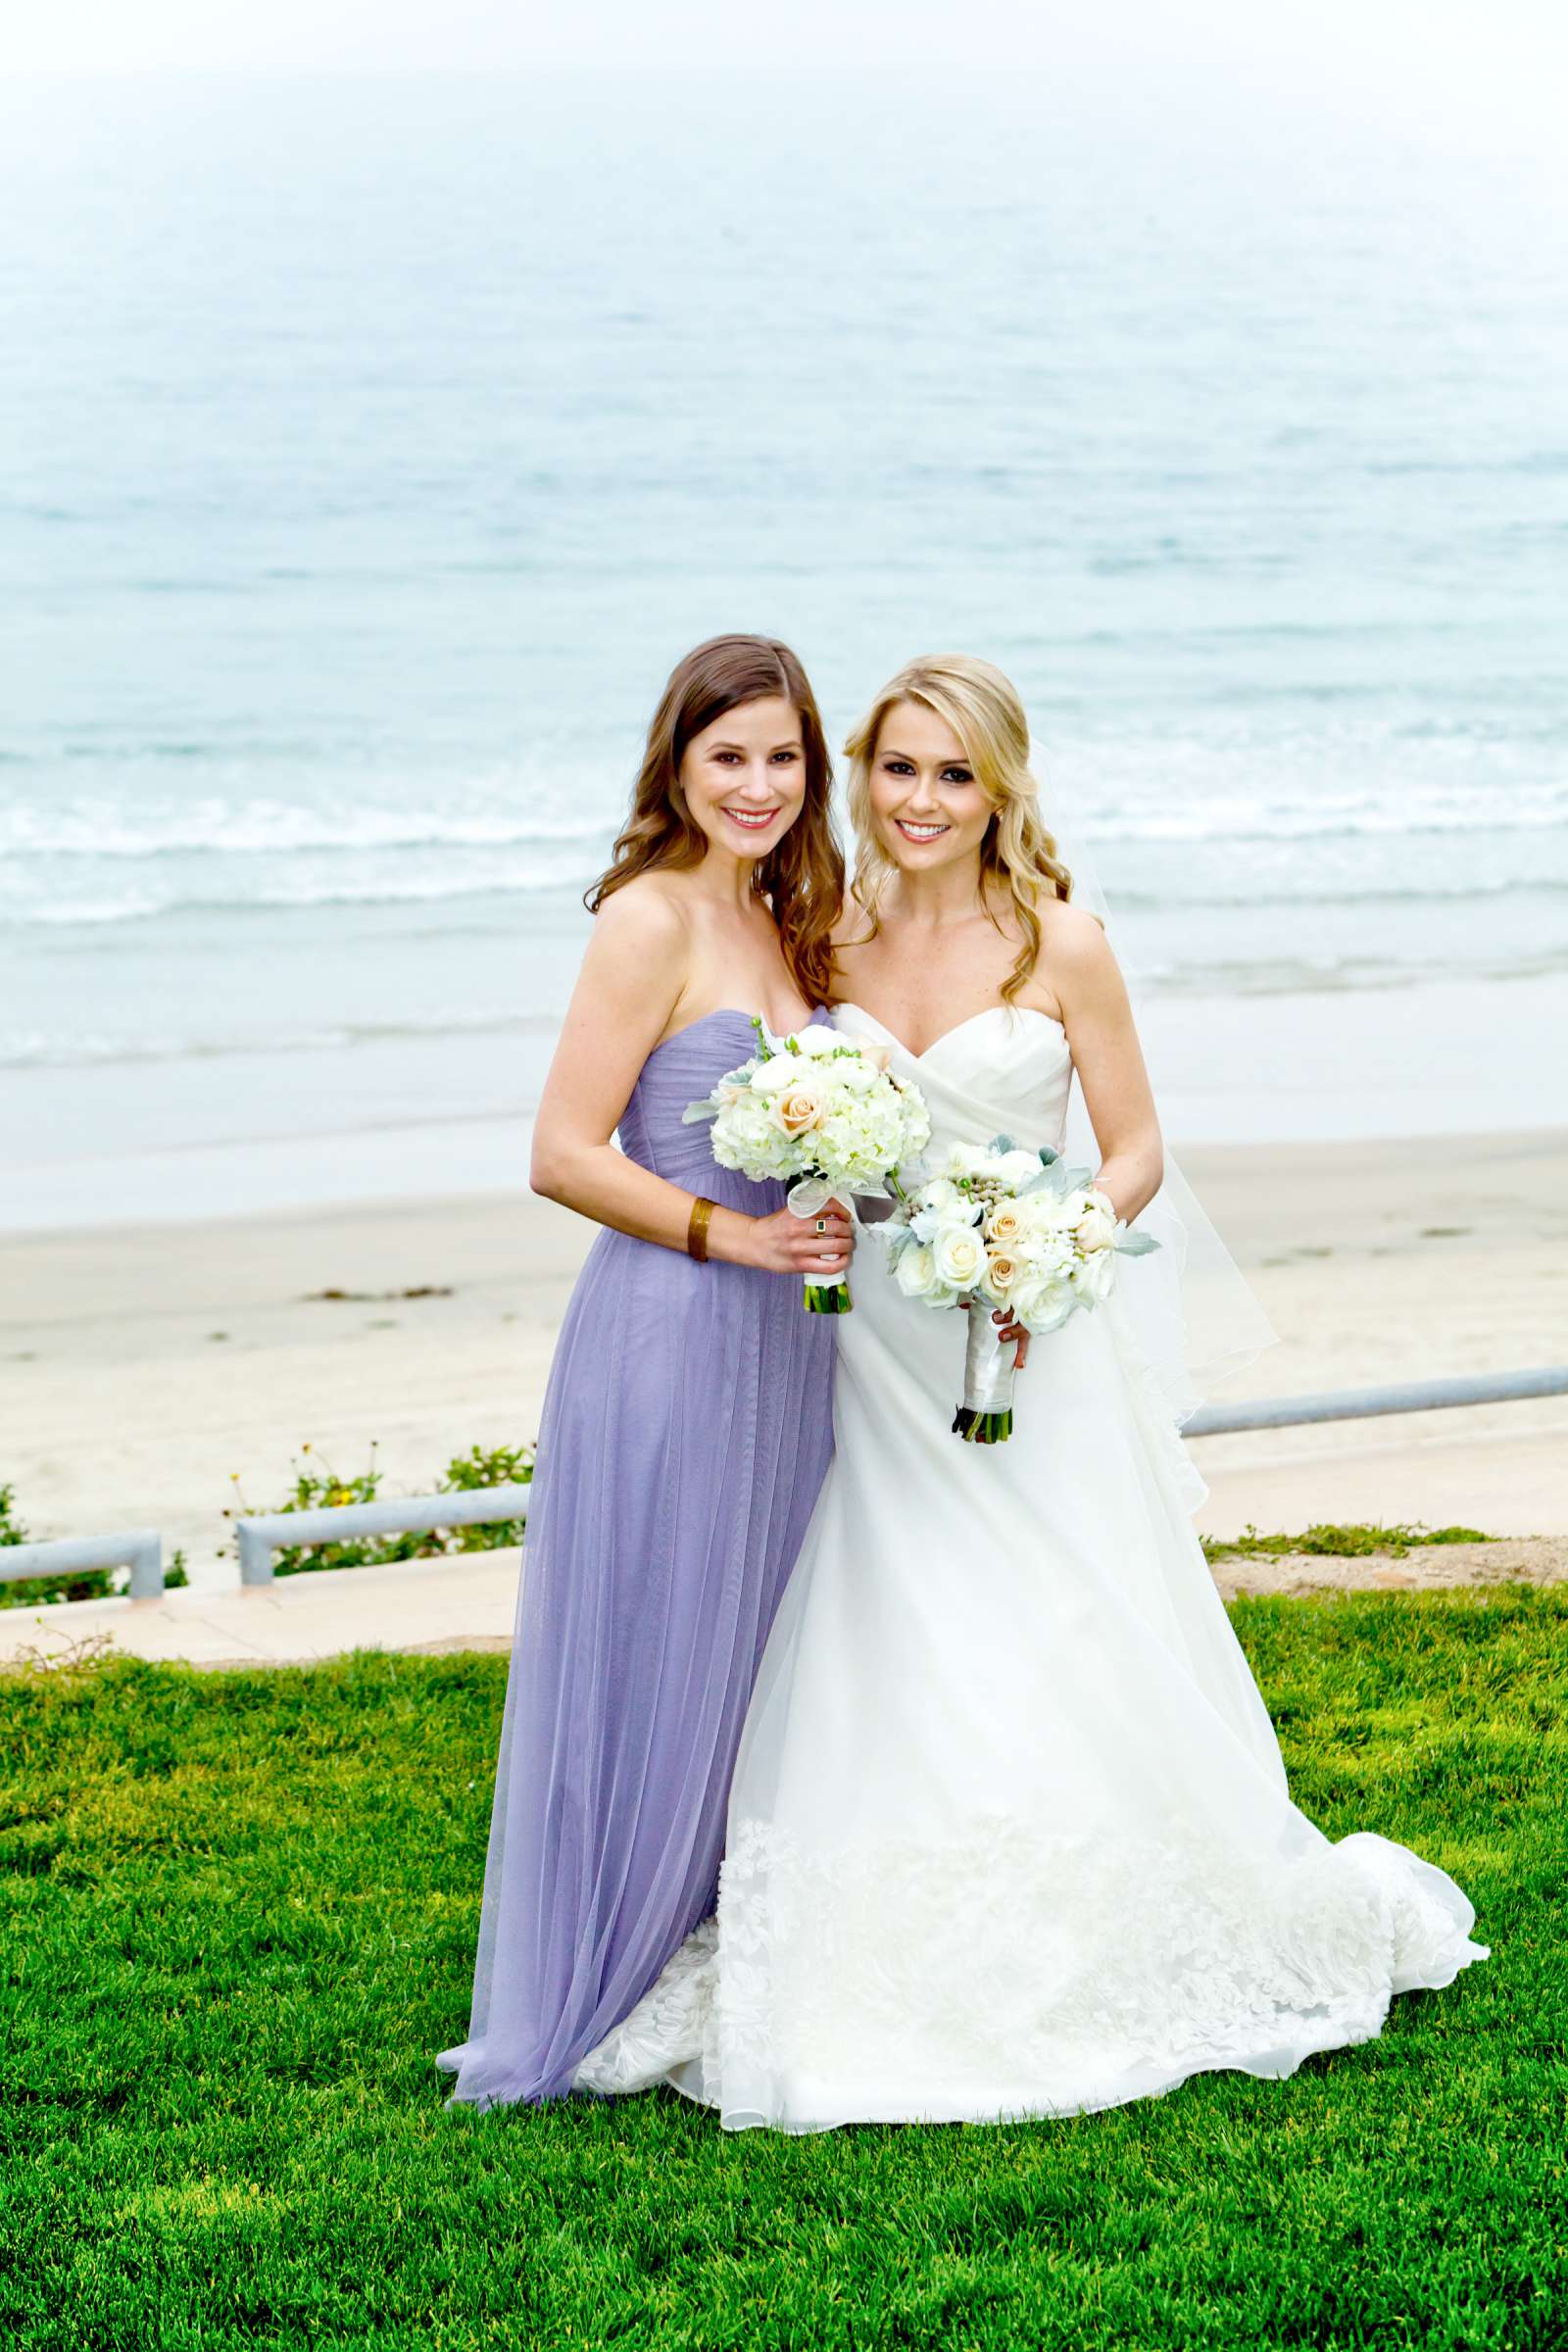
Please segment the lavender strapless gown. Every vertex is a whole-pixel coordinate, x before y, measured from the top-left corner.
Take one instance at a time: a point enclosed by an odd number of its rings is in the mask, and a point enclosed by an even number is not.
[[[468,2040],[436,2060],[458,2077],[453,2099],[484,2106],[564,2096],[581,2060],[641,2000],[684,1938],[714,1907],[730,1778],[758,1664],[832,1452],[833,1322],[805,1313],[798,1279],[710,1262],[605,1230],[592,1249],[563,1323],[545,1401],[501,1740]],[[753,1215],[782,1206],[784,1191],[718,1168],[706,1125],[682,1125],[683,1110],[749,1054],[754,1036],[745,1014],[725,1008],[656,1047],[642,1069],[618,1131],[626,1154],[663,1177]]]

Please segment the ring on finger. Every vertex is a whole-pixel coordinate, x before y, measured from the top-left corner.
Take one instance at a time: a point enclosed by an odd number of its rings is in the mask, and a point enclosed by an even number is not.
[[[820,1236],[825,1234],[827,1230],[827,1222],[825,1217],[818,1216],[815,1221],[814,1231]]]

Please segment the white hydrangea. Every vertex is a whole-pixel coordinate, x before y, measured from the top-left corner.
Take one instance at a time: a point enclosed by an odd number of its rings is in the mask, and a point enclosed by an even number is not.
[[[848,1039],[824,1024],[814,1024],[792,1037],[773,1039],[759,1022],[760,1053],[720,1080],[710,1097],[688,1107],[686,1121],[711,1120],[714,1160],[757,1181],[815,1178],[836,1196],[885,1195],[889,1176],[923,1151],[930,1138],[929,1116],[917,1087],[893,1075],[873,1049]]]

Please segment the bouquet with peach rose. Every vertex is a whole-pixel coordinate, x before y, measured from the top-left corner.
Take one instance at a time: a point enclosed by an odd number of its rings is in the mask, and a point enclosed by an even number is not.
[[[891,1072],[887,1049],[815,1023],[793,1035],[774,1037],[757,1017],[758,1050],[751,1059],[719,1080],[710,1097],[687,1106],[685,1122],[711,1120],[714,1160],[757,1181],[788,1182],[788,1204],[799,1217],[817,1216],[831,1199],[848,1205],[853,1195],[886,1198],[901,1163],[921,1152],[930,1138],[930,1118],[918,1088]],[[806,1284],[805,1306],[809,1312],[842,1313],[852,1306],[847,1280],[837,1275],[829,1281]]]
[[[1102,1302],[1113,1287],[1117,1256],[1144,1254],[1159,1247],[1152,1237],[1128,1230],[1106,1196],[1094,1188],[1089,1170],[1068,1168],[1049,1148],[1032,1152],[1001,1135],[985,1146],[955,1144],[941,1172],[914,1187],[878,1230],[903,1294],[930,1307],[970,1306],[963,1400],[956,1410],[953,1431],[970,1443],[1003,1443],[1011,1435],[1014,1357],[992,1317],[998,1307],[1031,1333],[1054,1331],[1074,1312]]]

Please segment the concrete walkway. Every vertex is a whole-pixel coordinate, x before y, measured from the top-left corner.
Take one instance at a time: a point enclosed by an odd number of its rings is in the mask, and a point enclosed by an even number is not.
[[[39,1608],[0,1610],[0,1665],[67,1663],[73,1656],[121,1654],[210,1668],[316,1661],[365,1646],[422,1652],[510,1648],[517,1594],[518,1554],[509,1550],[306,1575],[225,1592],[174,1590],[159,1599],[85,1601]],[[1448,1588],[1510,1581],[1552,1584],[1568,1578],[1568,1540],[1558,1536],[1412,1550],[1402,1555],[1230,1557],[1214,1563],[1215,1582],[1226,1599],[1242,1592]]]
[[[518,1552],[511,1549],[298,1576],[226,1592],[181,1588],[150,1600],[110,1599],[0,1610],[0,1665],[32,1656],[42,1661],[63,1660],[85,1644],[100,1651],[208,1667],[309,1662],[364,1646],[428,1651],[510,1647],[518,1587]]]

